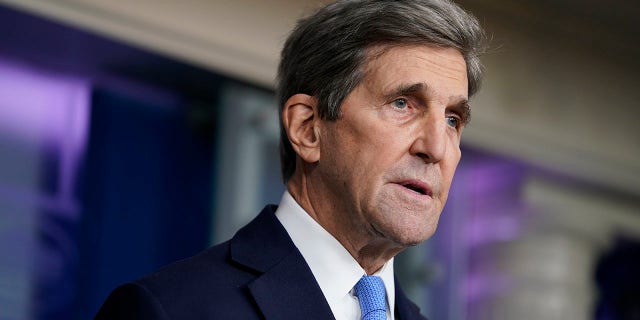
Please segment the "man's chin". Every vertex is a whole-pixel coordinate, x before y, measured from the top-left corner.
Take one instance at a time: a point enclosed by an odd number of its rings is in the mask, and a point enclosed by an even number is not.
[[[420,244],[432,237],[435,232],[435,227],[432,228],[427,226],[423,230],[411,232],[397,232],[387,237],[400,246],[405,247],[412,247]]]

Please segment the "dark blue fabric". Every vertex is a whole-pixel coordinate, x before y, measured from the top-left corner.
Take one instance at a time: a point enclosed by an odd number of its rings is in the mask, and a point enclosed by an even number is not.
[[[355,287],[355,293],[359,300],[361,312],[361,320],[386,320],[386,292],[384,284],[381,278],[377,276],[363,276],[358,282]]]
[[[96,319],[260,319],[334,319],[333,314],[307,264],[274,214],[276,206],[267,206],[256,219],[243,228],[229,241],[211,248],[193,257],[173,264],[153,274],[118,288],[109,297],[97,315]],[[416,306],[412,304],[396,285],[396,313],[401,320],[422,319]]]

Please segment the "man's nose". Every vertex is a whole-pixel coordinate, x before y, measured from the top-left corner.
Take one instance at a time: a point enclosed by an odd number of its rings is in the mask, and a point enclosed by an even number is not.
[[[427,115],[416,130],[414,140],[411,146],[410,153],[421,158],[428,163],[433,163],[438,162],[444,158],[446,154],[448,145],[447,126],[445,116],[433,113]]]

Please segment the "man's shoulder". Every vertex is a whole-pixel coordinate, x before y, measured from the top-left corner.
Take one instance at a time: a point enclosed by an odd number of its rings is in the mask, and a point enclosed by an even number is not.
[[[250,223],[238,231],[234,237],[227,241],[213,246],[191,257],[174,262],[136,281],[138,283],[152,288],[156,286],[187,286],[198,285],[204,282],[224,283],[237,280],[236,274],[240,276],[245,274],[250,277],[255,277],[258,272],[237,261],[242,259],[233,256],[232,251],[238,256],[238,252],[246,255],[257,256],[266,255],[268,251],[257,252],[256,244],[270,242],[278,232],[262,231],[269,226],[274,224],[275,219],[273,215],[274,207],[268,206]]]
[[[135,281],[137,283],[142,284],[151,288],[158,286],[167,286],[190,285],[204,280],[202,279],[215,280],[220,274],[224,274],[235,270],[230,266],[229,251],[229,241],[213,246],[193,256],[174,262],[163,267],[154,272]]]
[[[274,214],[275,207],[267,207],[251,222],[236,233],[231,240],[209,248],[191,257],[170,264],[146,276],[117,288],[108,298],[97,319],[165,319],[159,315],[179,319],[216,317],[217,318],[254,319],[260,313],[248,285],[254,282],[264,273],[294,252],[295,247],[287,237],[284,229],[278,222]],[[304,263],[300,255],[299,259],[288,259],[286,266],[297,267]],[[146,313],[154,316],[147,317]],[[132,317],[121,317],[125,315]]]
[[[273,228],[276,220],[273,214],[274,207],[267,206],[253,221],[238,231],[234,237],[227,241],[213,246],[193,256],[170,264],[134,282],[139,285],[143,286],[152,293],[160,295],[165,293],[178,292],[188,290],[202,292],[214,291],[224,293],[225,289],[237,288],[242,286],[260,274],[258,270],[250,267],[253,261],[246,261],[272,254],[269,250],[259,248],[259,244],[271,243],[270,248],[274,245],[272,240],[278,232],[266,231]]]
[[[107,300],[101,311],[96,319],[110,319],[114,318],[133,319],[196,318],[208,317],[215,314],[220,314],[224,315],[229,306],[238,307],[246,311],[245,317],[250,320],[255,312],[250,311],[255,308],[246,297],[245,285],[256,277],[253,272],[234,265],[229,256],[229,243],[225,242],[210,248],[192,257],[172,263],[147,276],[121,286],[114,291]]]

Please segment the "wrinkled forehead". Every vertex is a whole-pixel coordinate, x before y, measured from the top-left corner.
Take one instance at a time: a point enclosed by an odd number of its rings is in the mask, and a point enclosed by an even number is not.
[[[380,89],[391,86],[397,86],[411,84],[424,84],[426,89],[441,86],[447,87],[447,90],[459,91],[458,95],[468,96],[468,73],[466,63],[461,52],[456,48],[417,44],[409,45],[395,45],[377,46],[370,49],[367,57],[361,68],[362,76],[360,84]]]
[[[360,65],[360,70],[365,74],[370,71],[371,66],[374,62],[387,54],[391,51],[401,51],[402,49],[423,48],[433,49],[433,51],[454,50],[458,52],[460,56],[466,63],[466,59],[460,49],[454,47],[438,45],[430,43],[418,42],[420,43],[383,43],[370,45],[365,49],[363,58]]]

